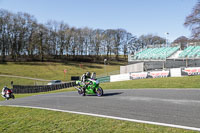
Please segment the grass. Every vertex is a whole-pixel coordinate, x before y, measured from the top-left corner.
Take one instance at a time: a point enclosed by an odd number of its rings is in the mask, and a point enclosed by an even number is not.
[[[90,132],[94,133],[97,132],[129,132],[144,133],[148,132],[155,133],[180,133],[178,132],[185,133],[195,132],[181,129],[166,127],[145,124],[109,119],[79,115],[66,113],[49,111],[36,109],[19,108],[9,107],[0,107],[0,133],[9,132],[72,132]],[[43,63],[39,62],[19,63],[13,63],[9,62],[5,64],[0,64],[0,74],[16,75],[21,76],[37,78],[53,80],[53,79],[57,79],[65,81],[69,80],[71,76],[79,76],[83,73],[87,71],[94,71],[99,75],[105,72],[104,65],[86,63],[82,63],[84,67],[83,69],[79,67],[79,63],[74,62],[62,63],[53,63],[47,62]],[[123,89],[156,88],[200,88],[200,76],[190,76],[192,77],[169,78],[147,79],[133,80],[121,82],[105,83],[101,85],[103,89]],[[0,87],[6,86],[10,87],[10,81],[14,81],[14,84],[33,85],[36,81],[32,80],[16,78],[0,77]],[[18,98],[41,94],[53,93],[60,92],[71,91],[75,89],[69,88],[65,89],[48,92],[27,94],[15,94],[15,97]],[[106,65],[107,72],[119,70],[120,63],[116,65]],[[67,74],[64,78],[63,70],[67,68]],[[0,97],[0,101],[5,99]]]
[[[111,64],[116,64],[114,65],[106,65],[106,67],[102,64],[90,63],[70,62],[63,63],[47,62],[16,62],[18,63],[12,62],[6,62],[8,63],[0,64],[0,74],[13,75],[36,78],[52,80],[56,79],[57,80],[67,81],[71,80],[71,76],[80,76],[84,73],[88,71],[97,73],[97,75],[103,74],[107,74],[105,72],[105,69],[107,72],[111,72],[119,70],[121,63],[117,63],[117,62]],[[1,77],[0,75],[0,89],[6,86],[10,88],[11,88],[11,84],[10,86],[11,81],[13,81],[15,85],[26,85],[43,84],[47,84],[47,82],[41,81],[32,80],[28,79],[19,78]],[[24,96],[22,97],[33,95],[37,95],[35,94],[22,94],[17,95],[16,93],[16,97],[19,97]],[[67,70],[66,76],[64,76],[64,69],[68,69]],[[83,68],[80,68],[79,64],[83,64]],[[1,97],[0,100],[4,100]],[[39,94],[41,93],[36,93]]]
[[[189,76],[185,77],[172,77],[164,78],[146,79],[133,80],[125,81],[115,82],[105,83],[100,86],[105,89],[128,89],[149,88],[200,88],[200,76]]]
[[[28,132],[30,133],[43,132],[68,133],[66,132],[75,133],[79,132],[84,133],[139,133],[193,133],[197,133],[194,131],[167,127],[145,124],[137,123],[125,121],[110,119],[96,117],[80,115],[68,113],[50,111],[37,109],[23,108],[10,107],[0,106],[0,111],[1,109],[0,116],[1,116],[0,123],[0,132],[2,133],[6,133],[10,132],[15,133],[24,133]]]
[[[18,85],[16,84],[21,85],[33,85],[38,82],[38,81],[27,79],[17,78],[3,77],[0,76],[0,88],[4,88],[2,87],[6,86],[10,88],[11,88],[11,81],[15,82],[14,83],[14,84]]]
[[[121,64],[119,63],[114,64],[116,65],[106,65],[106,68],[103,64],[89,63],[70,62],[64,63],[44,62],[23,62],[19,63],[7,62],[9,63],[1,64],[0,65],[0,74],[14,75],[21,76],[36,78],[46,79],[51,80],[60,80],[67,81],[71,80],[71,76],[80,76],[84,73],[88,71],[92,72],[96,72],[97,75],[104,74],[106,74],[106,72],[111,72],[119,70]],[[66,75],[64,75],[64,69],[68,70],[67,71]],[[79,64],[83,64],[83,68],[80,68]]]

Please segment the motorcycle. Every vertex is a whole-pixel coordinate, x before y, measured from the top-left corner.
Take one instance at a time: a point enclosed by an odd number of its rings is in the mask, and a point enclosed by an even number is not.
[[[5,97],[3,97],[7,100],[11,99],[9,98],[15,99],[15,97],[11,89],[9,89],[5,91]]]
[[[99,81],[97,80],[92,79],[88,79],[88,81],[84,84],[80,81],[79,80],[77,81],[76,82],[77,87],[74,87],[78,90],[78,94],[83,96],[84,95],[83,88],[86,87],[85,92],[85,94],[95,94],[100,97],[101,96],[103,95],[103,90],[99,85]]]

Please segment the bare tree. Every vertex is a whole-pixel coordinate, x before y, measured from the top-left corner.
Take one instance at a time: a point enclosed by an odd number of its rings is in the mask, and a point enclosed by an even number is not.
[[[12,14],[5,10],[2,10],[1,8],[0,13],[0,48],[1,52],[0,52],[2,57],[2,61],[5,61],[6,55],[6,49],[9,49],[10,46],[8,41],[10,36],[10,34],[9,36],[10,32],[8,28],[9,26],[10,28],[10,22]]]
[[[124,58],[128,53],[130,47],[136,44],[136,41],[130,40],[133,35],[122,29],[108,29],[108,30],[84,28],[77,28],[68,26],[66,23],[62,22],[53,21],[49,21],[45,24],[38,23],[34,16],[30,15],[26,13],[12,13],[2,9],[0,9],[0,56],[4,62],[7,56],[12,57],[12,59],[16,61],[25,57],[32,59],[38,58],[42,61],[46,58],[52,57],[57,58],[61,58],[65,56],[70,57],[71,54],[74,57],[81,55],[95,55],[95,58],[99,58],[103,55],[106,55],[108,59],[113,53],[115,56],[117,60],[120,54],[124,54]]]
[[[149,35],[142,35],[139,37],[140,45],[141,43],[141,48],[144,48],[148,46],[149,45],[154,46],[158,44],[162,44],[166,43],[166,39],[163,38],[152,34],[147,34]]]
[[[187,16],[184,24],[185,26],[190,28],[192,32],[192,37],[199,39],[200,37],[200,1],[198,0],[198,1],[192,10],[191,14]]]
[[[188,38],[184,36],[181,36],[179,37],[172,42],[175,43],[176,43],[180,45],[182,50],[185,48],[189,40]]]

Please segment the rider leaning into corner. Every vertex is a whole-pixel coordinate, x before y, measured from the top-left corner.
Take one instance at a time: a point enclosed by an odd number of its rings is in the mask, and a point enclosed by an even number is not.
[[[81,78],[81,80],[84,86],[83,89],[83,94],[84,92],[83,96],[85,96],[85,91],[87,87],[87,85],[89,85],[88,79],[95,79],[96,77],[96,73],[94,72],[93,71],[92,76],[90,72],[87,72],[83,74]]]
[[[2,97],[5,98],[6,98],[6,91],[10,89],[6,86],[4,86],[2,90]]]

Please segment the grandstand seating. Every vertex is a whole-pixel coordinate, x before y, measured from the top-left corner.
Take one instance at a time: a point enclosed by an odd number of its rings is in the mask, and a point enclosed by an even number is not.
[[[179,54],[179,58],[200,58],[200,46],[190,46],[188,47]]]
[[[181,48],[178,46],[176,47],[171,47],[155,48],[148,48],[134,55],[133,60],[163,60],[167,58],[179,50]]]

